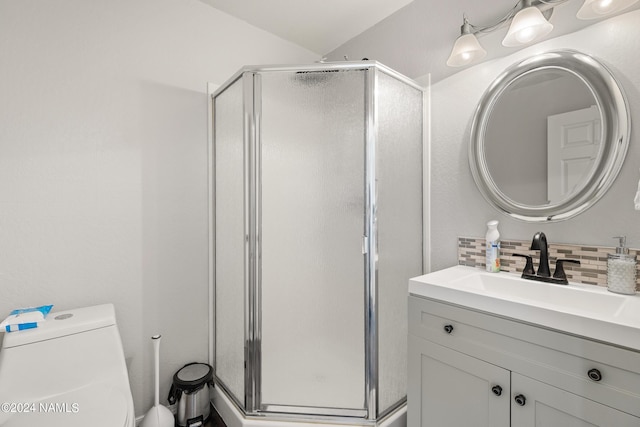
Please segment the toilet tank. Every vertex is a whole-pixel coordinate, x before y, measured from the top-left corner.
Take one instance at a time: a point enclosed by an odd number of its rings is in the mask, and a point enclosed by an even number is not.
[[[37,328],[21,331],[14,333],[6,333],[2,345],[2,349],[25,345],[66,336],[90,331],[109,326],[116,325],[115,312],[112,304],[104,304],[95,306],[70,310],[59,312],[53,312],[48,315],[46,321],[39,324]],[[84,335],[83,339],[92,339],[91,336]]]
[[[130,391],[128,377],[121,340],[116,323],[113,304],[105,304],[96,306],[49,313],[47,320],[34,329],[5,334],[0,352],[0,401],[21,401],[32,402],[41,399],[100,384],[111,389],[119,389],[130,396]]]

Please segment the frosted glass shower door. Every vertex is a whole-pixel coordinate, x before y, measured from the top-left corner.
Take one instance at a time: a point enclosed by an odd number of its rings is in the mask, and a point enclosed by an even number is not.
[[[422,127],[423,95],[422,91],[384,73],[380,73],[376,89],[378,102],[376,158],[378,255],[377,260],[378,322],[378,416],[393,408],[407,397],[407,284],[409,279],[422,274]]]
[[[319,408],[339,408],[356,410],[365,414],[364,281],[363,231],[364,227],[365,75],[365,70],[345,70],[332,72],[264,73],[257,76],[261,93],[260,189],[261,251],[261,273],[259,279],[261,302],[261,409],[269,411],[285,405],[289,412],[304,412],[303,407],[316,407],[311,413],[330,413]]]
[[[215,255],[216,261],[215,276],[215,352],[214,367],[217,376],[238,403],[243,407],[245,400],[245,281],[244,170],[243,107],[243,80],[239,79],[214,99],[215,121],[214,125],[215,151],[214,155],[215,169]]]

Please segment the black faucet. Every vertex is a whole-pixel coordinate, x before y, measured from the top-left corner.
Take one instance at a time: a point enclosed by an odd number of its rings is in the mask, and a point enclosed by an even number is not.
[[[556,260],[556,269],[552,278],[549,270],[548,249],[547,239],[543,232],[537,232],[534,236],[529,250],[540,250],[540,259],[537,273],[535,273],[531,256],[519,254],[512,255],[526,258],[526,264],[521,277],[527,279],[566,285],[568,282],[563,265],[565,263],[572,263],[580,265],[580,261],[571,259]]]
[[[532,244],[531,242],[530,250],[540,250],[540,257],[538,269],[537,276],[544,277],[551,277],[549,266],[548,257],[548,246],[546,236],[543,232],[537,232],[533,237]]]

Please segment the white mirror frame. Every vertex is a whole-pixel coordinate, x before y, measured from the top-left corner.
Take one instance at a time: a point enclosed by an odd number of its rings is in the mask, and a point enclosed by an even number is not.
[[[566,220],[583,212],[597,202],[611,186],[620,171],[628,148],[630,135],[630,120],[627,101],[618,83],[610,71],[602,64],[589,55],[570,50],[562,50],[540,54],[522,61],[512,66],[495,79],[483,95],[476,110],[472,125],[469,149],[469,161],[472,174],[480,192],[490,204],[501,212],[517,219],[530,222],[546,222]],[[485,134],[493,108],[502,94],[514,81],[528,73],[541,71],[546,69],[553,69],[568,72],[580,78],[591,91],[596,101],[601,114],[602,124],[602,142],[598,158],[584,186],[559,203],[539,206],[522,204],[505,195],[496,184],[489,171],[485,154]],[[516,159],[504,159],[510,161]]]

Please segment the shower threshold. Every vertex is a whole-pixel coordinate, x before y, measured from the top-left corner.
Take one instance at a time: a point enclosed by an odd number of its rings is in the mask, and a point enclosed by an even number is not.
[[[302,422],[291,419],[282,419],[251,417],[244,417],[235,405],[219,387],[212,388],[212,402],[214,407],[220,415],[228,427],[337,427],[406,427],[406,403],[397,408],[397,409],[376,423],[365,420],[359,422],[355,420],[351,423],[340,420],[340,422],[325,421],[316,421]]]

